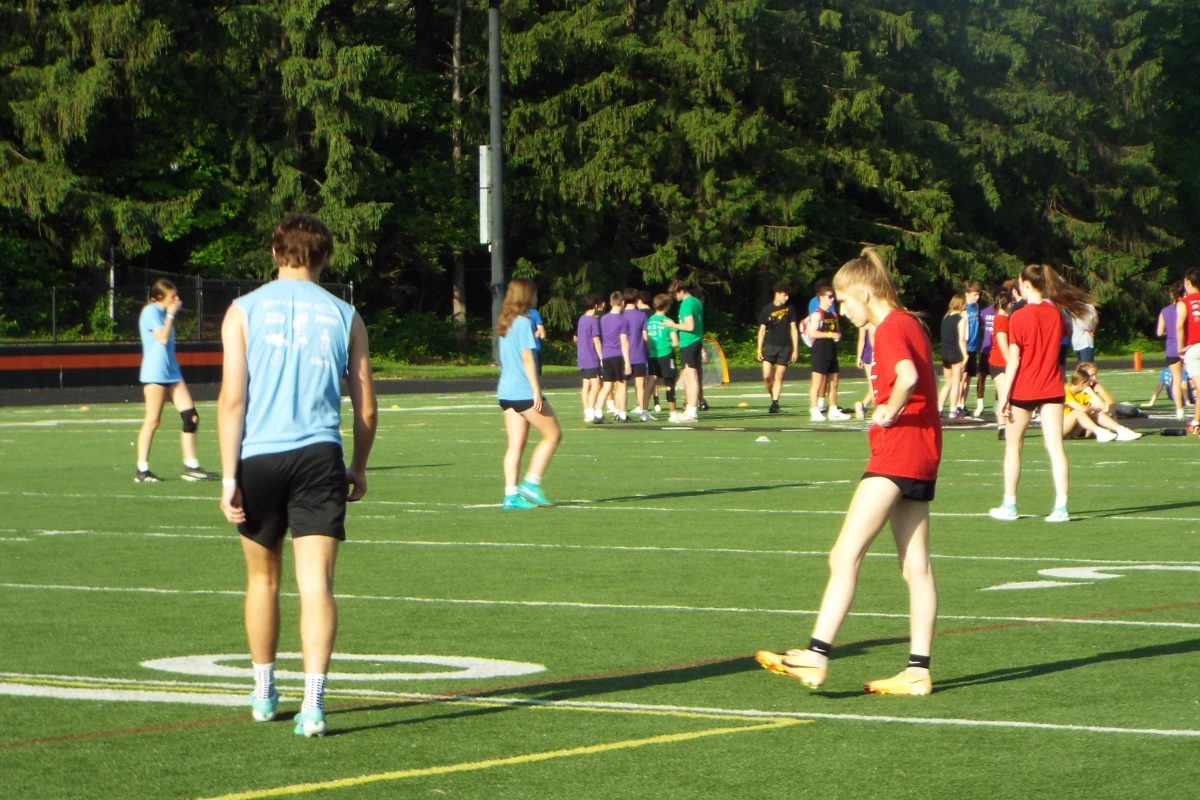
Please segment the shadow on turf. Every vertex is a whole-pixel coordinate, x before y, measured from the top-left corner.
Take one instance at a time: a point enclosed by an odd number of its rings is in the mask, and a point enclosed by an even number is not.
[[[453,466],[448,462],[446,463],[414,464],[397,465],[369,466],[367,472],[378,472],[385,471],[404,470]]]
[[[1200,638],[1186,641],[1108,652],[1085,657],[1045,663],[1010,667],[944,680],[935,680],[935,692],[939,693],[960,688],[1032,678],[1078,668],[1109,662],[1188,654],[1200,652]]]
[[[1200,500],[1196,501],[1186,501],[1137,506],[1122,508],[1101,510],[1085,512],[1080,516],[1090,519],[1110,517],[1141,513],[1171,510],[1186,509],[1200,507]]]
[[[736,487],[728,487],[704,489],[689,491],[666,492],[653,494],[628,495],[602,498],[591,501],[587,504],[613,502],[620,502],[646,500],[644,501],[684,497],[715,495],[731,493],[741,493],[763,491],[775,489],[805,487],[815,485],[809,482],[800,481],[776,484]]]
[[[508,696],[518,692],[535,701],[566,701],[593,697],[600,695],[658,686],[685,683],[761,669],[751,656],[739,656],[721,660],[614,675],[591,676],[531,683],[463,693],[463,699]],[[524,708],[518,705],[501,705],[485,707],[454,708],[451,701],[434,700],[422,702],[389,702],[351,706],[338,713],[339,719],[354,712],[377,711],[426,705],[440,710],[423,716],[364,725],[333,728],[328,735],[342,735],[362,731],[422,723],[434,720],[457,719],[488,715]]]

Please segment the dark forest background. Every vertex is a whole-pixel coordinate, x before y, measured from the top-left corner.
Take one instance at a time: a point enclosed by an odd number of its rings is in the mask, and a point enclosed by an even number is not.
[[[502,2],[508,275],[536,278],[550,335],[569,336],[583,293],[633,286],[656,289],[678,276],[700,288],[717,329],[743,330],[780,279],[806,299],[812,284],[869,244],[883,248],[911,305],[940,315],[949,294],[966,278],[994,285],[1032,261],[1052,264],[1096,296],[1109,341],[1147,332],[1165,298],[1163,288],[1188,267],[1200,224],[1200,144],[1197,140],[1200,17],[1186,0],[789,0],[508,0]],[[490,317],[489,253],[477,243],[477,148],[487,140],[487,7],[481,0],[272,0],[255,2],[3,0],[0,4],[0,335],[40,335],[46,313],[27,299],[55,287],[104,286],[110,269],[146,269],[211,279],[263,279],[272,273],[265,240],[281,214],[317,212],[335,232],[338,248],[326,279],[355,284],[355,299],[385,352],[422,346],[431,358],[466,350]]]

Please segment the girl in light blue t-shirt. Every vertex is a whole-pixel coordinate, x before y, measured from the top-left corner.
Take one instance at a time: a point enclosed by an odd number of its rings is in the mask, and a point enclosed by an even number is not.
[[[542,479],[561,438],[561,430],[549,402],[542,396],[535,352],[537,347],[533,322],[526,313],[536,302],[536,288],[532,280],[515,279],[508,284],[497,328],[501,371],[497,392],[498,403],[503,410],[508,443],[503,462],[505,484],[504,509],[528,509],[553,505],[546,497],[541,486]],[[523,481],[518,485],[517,480],[530,426],[537,429],[541,437],[533,452]]]
[[[174,319],[183,305],[175,286],[170,280],[159,279],[150,287],[148,301],[139,317],[139,330],[143,352],[139,378],[143,385],[144,403],[144,416],[137,440],[137,469],[134,481],[141,483],[156,483],[162,480],[149,469],[149,455],[153,438],[160,423],[161,414],[169,391],[171,400],[180,414],[182,427],[181,446],[183,461],[182,479],[189,481],[207,480],[216,476],[201,469],[197,456],[196,439],[198,416],[175,355],[175,338]]]

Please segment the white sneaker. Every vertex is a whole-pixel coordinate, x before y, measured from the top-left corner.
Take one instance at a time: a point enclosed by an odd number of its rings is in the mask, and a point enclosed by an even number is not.
[[[692,408],[693,409],[688,409],[680,415],[681,422],[698,422],[698,414],[696,409]]]
[[[1002,521],[1013,521],[1018,519],[1019,515],[1015,506],[1011,506],[1002,504],[1001,506],[989,509],[989,516],[994,519]]]
[[[827,419],[833,421],[842,421],[852,419],[851,415],[847,414],[837,407],[832,407],[827,413]]]
[[[645,411],[640,412],[640,420],[643,422],[648,422],[652,421],[651,415]]]
[[[679,424],[685,421],[683,416],[684,415],[677,411],[675,412],[671,412],[668,418],[668,421],[673,424]]]
[[[1097,429],[1094,435],[1098,442],[1110,442],[1115,440],[1118,438],[1118,434],[1112,431],[1104,429]]]
[[[810,407],[810,418],[815,421],[825,421],[826,417],[820,408],[814,407]]]
[[[1050,523],[1070,522],[1070,517],[1066,507],[1054,508],[1051,513],[1045,518],[1045,522]]]
[[[1116,432],[1116,441],[1133,441],[1141,438],[1142,434],[1126,427],[1123,427]]]
[[[973,416],[977,417],[981,417],[984,412],[984,400],[978,400],[974,411]]]
[[[661,404],[657,403],[656,402],[653,408],[653,409],[655,413],[661,413],[662,409],[662,408]]]

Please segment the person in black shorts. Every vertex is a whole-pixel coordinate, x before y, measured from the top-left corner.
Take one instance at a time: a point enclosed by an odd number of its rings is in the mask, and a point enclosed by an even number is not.
[[[763,381],[771,399],[768,413],[780,413],[779,401],[785,373],[789,364],[797,360],[799,353],[799,337],[795,310],[789,303],[790,288],[781,282],[774,287],[773,300],[760,311],[757,341],[757,360],[761,362]]]
[[[376,434],[377,412],[365,324],[353,307],[316,284],[334,248],[327,226],[313,216],[293,215],[280,222],[271,238],[272,255],[278,267],[278,279],[234,300],[221,326],[224,351],[222,382],[218,404],[218,433],[223,477],[220,506],[227,520],[238,527],[247,574],[244,620],[256,685],[249,702],[255,721],[274,720],[279,699],[273,680],[280,621],[279,592],[286,532],[291,529],[296,581],[300,600],[300,635],[305,684],[303,704],[294,718],[294,734],[308,737],[325,735],[324,689],[337,627],[337,610],[333,592],[334,570],[339,543],[345,538],[346,503],[361,499],[367,491],[366,463]],[[353,410],[353,454],[348,468],[344,462],[340,429],[341,381],[345,378]]]
[[[835,295],[832,286],[820,288],[817,308],[809,317],[807,325],[812,341],[811,355],[812,359],[812,374],[810,388],[810,418],[817,421],[829,420],[838,421],[850,419],[850,415],[840,409],[837,402],[837,388],[839,369],[837,354],[837,343],[841,337],[837,313],[833,309]],[[824,413],[819,406],[819,400],[825,393],[828,388],[828,410]]]

